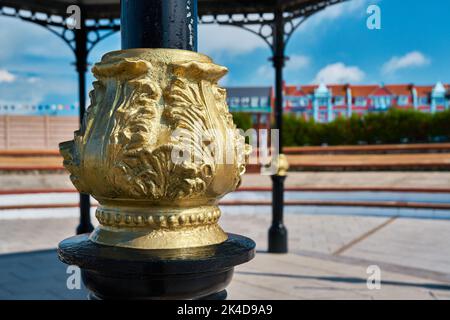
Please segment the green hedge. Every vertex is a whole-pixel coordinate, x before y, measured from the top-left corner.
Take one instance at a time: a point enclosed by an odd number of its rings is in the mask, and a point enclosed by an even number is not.
[[[450,110],[431,114],[413,110],[408,110],[390,109],[389,111],[380,113],[370,113],[362,117],[354,115],[350,118],[338,118],[329,123],[317,123],[312,120],[307,121],[292,114],[284,115],[283,140],[284,146],[324,145],[322,144],[333,145],[376,144],[410,143],[450,141]]]
[[[236,124],[237,128],[243,129],[245,131],[251,128],[252,128],[252,120],[251,115],[250,113],[238,112],[234,112],[236,113],[232,113],[234,123]]]

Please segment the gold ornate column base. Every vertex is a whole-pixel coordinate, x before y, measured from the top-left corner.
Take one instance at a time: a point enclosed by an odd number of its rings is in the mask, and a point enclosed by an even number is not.
[[[245,162],[250,151],[243,138],[237,131],[226,103],[226,91],[218,86],[217,81],[228,72],[226,68],[214,64],[209,57],[194,52],[174,49],[130,49],[108,53],[92,69],[95,77],[94,90],[90,93],[91,103],[80,130],[76,131],[74,140],[60,143],[60,151],[64,158],[64,165],[71,174],[71,180],[80,192],[91,194],[100,204],[96,214],[100,224],[90,236],[89,240],[106,245],[145,249],[161,249],[195,247],[222,243],[228,238],[218,224],[220,210],[217,205],[220,198],[237,188],[245,169]]]
[[[95,242],[102,244],[134,248],[149,249],[195,247],[220,243],[226,240],[227,236],[218,223],[221,213],[217,206],[206,206],[187,208],[156,207],[152,208],[122,208],[102,206],[96,210],[96,216],[101,225],[91,234],[90,239]]]

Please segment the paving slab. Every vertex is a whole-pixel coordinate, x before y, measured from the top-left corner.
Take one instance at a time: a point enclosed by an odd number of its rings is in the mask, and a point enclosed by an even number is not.
[[[289,172],[285,183],[287,187],[383,187],[387,188],[391,187],[412,188],[450,188],[450,172],[433,172],[429,171],[399,172],[362,172]],[[67,189],[74,188],[66,172],[25,171],[19,172],[0,171],[0,190],[23,189]],[[270,176],[255,174],[244,174],[242,184],[243,187],[269,187],[272,185]]]
[[[270,223],[270,215],[227,212],[226,208],[220,224],[229,232],[244,234],[254,239],[257,244],[256,258],[248,264],[237,267],[235,277],[229,289],[229,299],[450,299],[450,256],[448,248],[450,229],[450,221],[442,220],[322,215],[286,214],[286,222],[289,232],[289,254],[267,254],[267,229]],[[66,284],[67,278],[66,267],[56,259],[55,247],[60,240],[72,235],[77,224],[77,218],[5,219],[0,219],[0,299],[86,299],[86,290],[68,290]],[[369,290],[366,284],[368,275],[366,271],[369,265],[380,266],[382,286],[380,290]]]
[[[234,279],[229,288],[230,299],[245,299],[249,297],[276,299],[418,299],[449,299],[450,282],[445,283],[399,273],[386,271],[381,271],[381,289],[369,289],[367,285],[367,266],[355,265],[351,263],[335,262],[325,259],[308,257],[296,254],[279,255],[263,253],[259,253],[254,260],[237,268]]]
[[[354,257],[377,261],[383,261],[388,263],[409,266],[446,273],[450,273],[450,220],[416,219],[396,219],[396,221],[388,225],[363,241],[357,243],[346,251],[341,254],[345,256]]]

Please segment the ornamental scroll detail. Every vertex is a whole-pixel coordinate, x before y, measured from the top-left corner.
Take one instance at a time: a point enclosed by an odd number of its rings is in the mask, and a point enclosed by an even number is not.
[[[94,90],[90,93],[91,103],[80,130],[75,132],[74,141],[62,143],[61,148],[65,166],[71,174],[71,180],[80,191],[88,193],[99,199],[138,199],[167,203],[177,200],[197,200],[201,202],[212,202],[236,188],[245,169],[245,161],[250,149],[237,131],[227,107],[225,90],[218,86],[217,81],[228,72],[226,68],[212,63],[207,57],[196,53],[190,53],[194,59],[186,52],[155,49],[129,54],[130,50],[114,52],[106,55],[93,68],[94,76],[98,79],[94,83]],[[225,157],[229,158],[231,153],[231,161],[226,161]]]

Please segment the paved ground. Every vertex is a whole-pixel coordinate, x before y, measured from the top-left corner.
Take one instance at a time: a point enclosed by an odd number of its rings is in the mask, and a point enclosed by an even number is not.
[[[238,268],[234,279],[229,288],[230,299],[348,299],[450,299],[450,283],[439,282],[421,277],[413,276],[399,272],[391,272],[382,269],[381,274],[382,280],[380,289],[368,290],[367,283],[367,264],[344,259],[338,259],[334,260],[325,255],[303,255],[299,254],[275,255],[260,253],[253,261]]]
[[[339,172],[290,172],[286,180],[286,186],[291,187],[386,187],[421,188],[450,188],[450,172]],[[57,173],[43,172],[14,172],[0,171],[0,190],[27,189],[61,189],[74,188],[66,172]],[[243,179],[242,186],[247,187],[271,187],[271,182],[270,176],[264,176],[257,174],[246,174]]]
[[[231,299],[372,299],[450,299],[450,220],[411,219],[390,217],[366,217],[323,215],[286,214],[286,224],[289,228],[289,241],[290,253],[286,255],[276,255],[264,253],[267,247],[266,231],[270,222],[269,214],[238,212],[226,207],[222,223],[226,231],[248,235],[256,241],[258,252],[253,262],[238,267],[229,291]],[[0,299],[84,299],[86,295],[84,290],[68,290],[65,285],[67,277],[65,266],[57,260],[54,249],[58,241],[72,234],[77,222],[75,218],[68,217],[77,209],[64,209],[63,218],[0,220]],[[366,270],[369,265],[379,265],[382,281],[380,290],[369,290],[366,285],[367,274]],[[51,249],[46,251],[35,250]],[[29,253],[16,253],[25,251]]]
[[[427,188],[450,188],[450,172],[422,172],[418,171],[416,172],[289,172],[285,184],[289,187],[382,187]],[[271,186],[271,181],[270,176],[264,176],[257,174],[244,174],[242,186]]]
[[[365,213],[373,216],[356,216],[344,214],[361,214],[361,208],[330,208],[286,207],[286,221],[289,231],[289,243],[290,253],[286,255],[267,254],[267,229],[270,223],[270,207],[225,207],[221,223],[226,231],[247,235],[256,241],[258,252],[255,259],[250,263],[237,267],[234,279],[229,288],[230,299],[275,299],[338,299],[397,299],[401,298],[424,299],[450,299],[450,220],[398,218],[395,211],[375,208],[363,208]],[[0,212],[0,299],[84,299],[87,293],[82,290],[67,290],[66,285],[66,267],[56,259],[55,247],[60,240],[72,235],[77,223],[77,208],[61,209],[21,210],[20,214],[26,213],[26,219],[17,219],[12,210]],[[377,187],[450,188],[450,172],[351,172],[331,173],[298,172],[289,174],[285,185],[295,187]],[[0,178],[0,190],[39,188],[73,188],[66,173],[1,173]],[[378,265],[381,270],[382,285],[380,290],[368,290],[366,284],[366,268],[371,265]],[[270,176],[245,175],[242,186],[271,186]],[[410,209],[409,215],[414,217],[418,213]],[[261,196],[271,196],[262,192]]]
[[[436,193],[428,192],[403,192],[339,191],[298,191],[288,190],[285,194],[286,203],[285,212],[294,214],[299,212],[312,215],[330,214],[330,204],[334,203],[332,215],[378,216],[389,217],[394,216],[419,218],[450,219],[450,191]],[[52,192],[4,194],[0,191],[0,219],[60,217],[69,217],[61,210],[46,210],[49,208],[78,207],[79,195],[74,190],[66,192]],[[226,195],[220,202],[224,208],[228,207],[227,212],[264,214],[270,216],[271,212],[268,204],[272,196],[271,191],[241,191]],[[91,199],[91,205],[96,206],[98,201]],[[76,217],[77,213],[73,211],[69,216]],[[265,204],[264,206],[259,205],[255,206],[254,203]],[[383,205],[396,205],[389,207],[383,207]],[[304,205],[292,205],[299,202]],[[243,207],[235,207],[240,204]],[[248,204],[243,206],[243,202]]]

